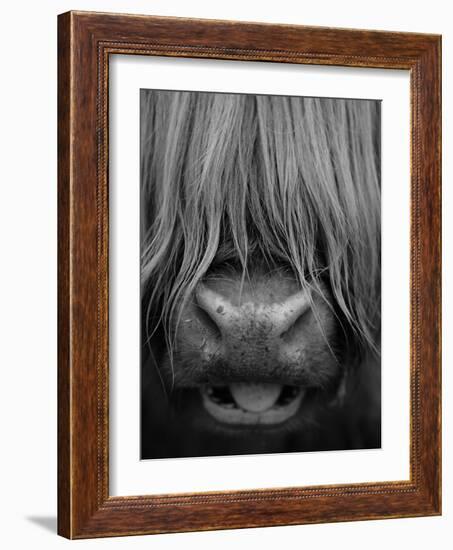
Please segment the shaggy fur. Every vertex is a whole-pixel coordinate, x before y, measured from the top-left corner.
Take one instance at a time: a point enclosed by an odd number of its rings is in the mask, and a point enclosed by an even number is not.
[[[302,286],[323,294],[321,278],[328,284],[333,301],[332,306],[348,334],[352,335],[351,349],[360,356],[379,351],[380,323],[380,238],[379,103],[375,101],[142,90],[141,97],[142,124],[141,129],[141,201],[142,283],[147,302],[147,332],[149,336],[159,327],[163,327],[170,353],[174,344],[172,335],[180,312],[199,282],[216,262],[234,261],[246,278],[252,256],[261,257],[272,265],[288,265]]]

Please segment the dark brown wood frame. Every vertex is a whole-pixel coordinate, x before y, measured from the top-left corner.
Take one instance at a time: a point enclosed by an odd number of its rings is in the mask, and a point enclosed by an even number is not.
[[[58,39],[58,118],[59,295],[58,400],[58,533],[69,538],[78,538],[233,528],[432,515],[440,514],[441,498],[440,273],[441,269],[440,246],[441,87],[440,82],[441,37],[433,35],[340,29],[79,12],[70,12],[59,16]],[[124,497],[109,497],[108,436],[108,93],[109,56],[113,54],[184,57],[400,69],[410,70],[411,92],[411,232],[410,443],[410,481],[225,492]]]

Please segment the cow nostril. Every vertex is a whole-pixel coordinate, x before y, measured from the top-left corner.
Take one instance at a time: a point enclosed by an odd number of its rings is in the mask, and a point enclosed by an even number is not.
[[[204,308],[197,304],[197,317],[199,321],[213,336],[217,338],[221,338],[221,331],[218,325],[210,314]]]
[[[279,337],[285,341],[289,341],[293,339],[294,335],[299,332],[303,324],[307,318],[307,313],[311,310],[306,309],[288,326],[280,333]]]
[[[196,301],[198,320],[205,328],[209,330],[211,334],[217,338],[222,337],[222,328],[227,324],[226,313],[227,304],[222,297],[204,284],[200,284],[196,292]]]
[[[301,291],[289,297],[282,305],[279,314],[279,337],[285,340],[292,339],[294,335],[299,331],[308,318],[308,314],[311,310],[311,298],[309,293],[305,291]]]

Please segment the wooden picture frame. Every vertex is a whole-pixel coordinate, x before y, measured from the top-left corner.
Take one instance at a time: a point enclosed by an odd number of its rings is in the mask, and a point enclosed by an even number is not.
[[[440,120],[441,98],[441,39],[437,35],[372,31],[81,12],[69,12],[58,16],[58,249],[59,261],[58,284],[59,301],[58,318],[58,533],[68,538],[79,538],[252,527],[434,515],[441,514],[441,379],[440,375],[441,247],[441,129]],[[410,406],[410,480],[311,487],[125,497],[109,496],[109,401],[108,217],[108,114],[109,58],[110,54],[224,59],[408,70],[410,74],[411,115],[411,147]]]

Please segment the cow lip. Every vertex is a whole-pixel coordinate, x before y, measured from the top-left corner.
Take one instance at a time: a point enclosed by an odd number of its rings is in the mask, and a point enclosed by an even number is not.
[[[221,386],[208,386],[201,389],[202,401],[205,409],[213,418],[222,423],[241,425],[272,425],[284,422],[296,414],[304,398],[306,391],[303,387],[274,384],[240,383]]]

